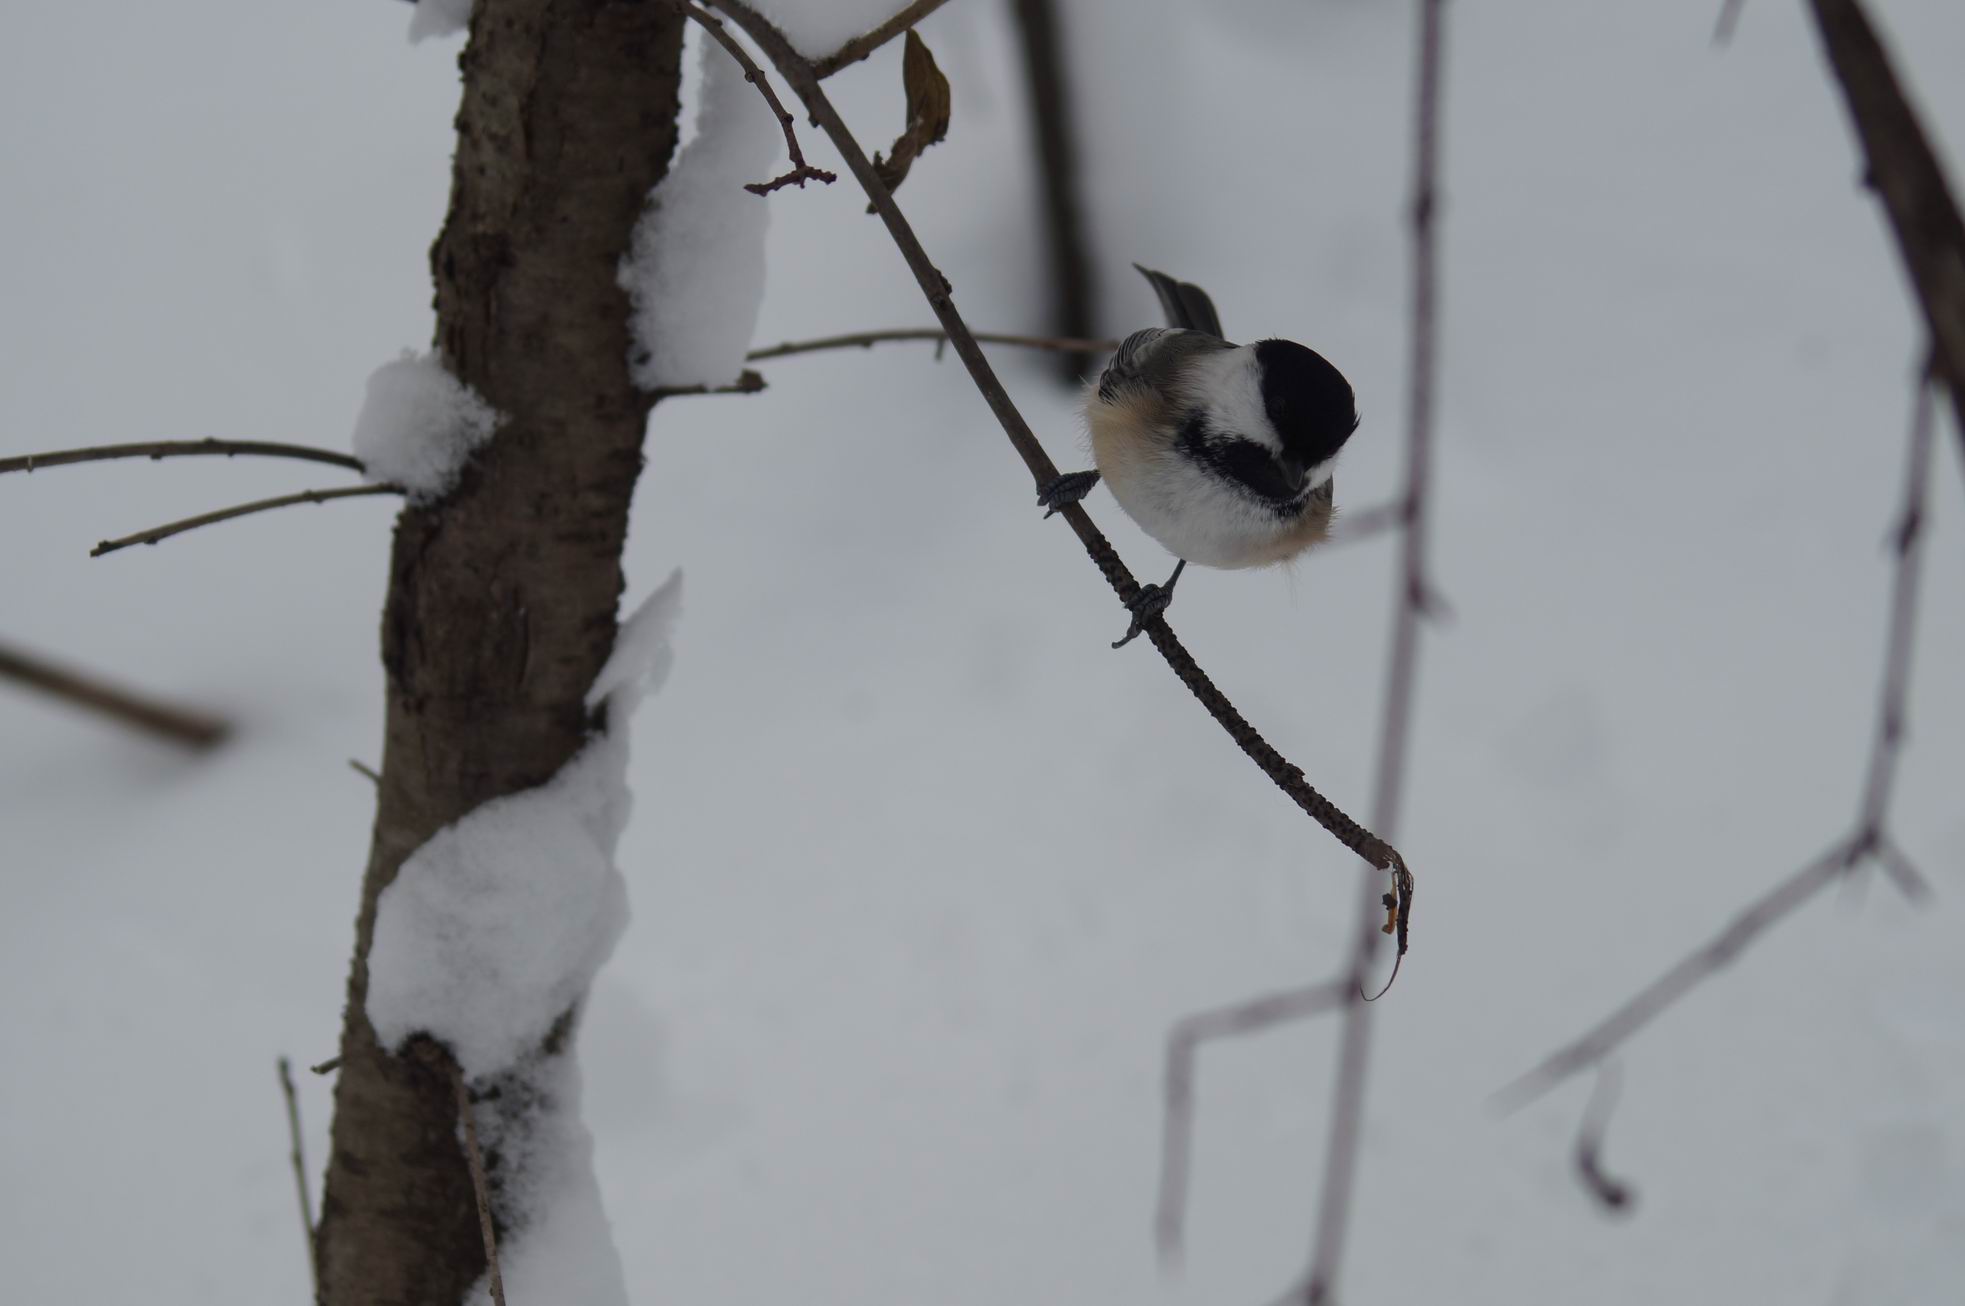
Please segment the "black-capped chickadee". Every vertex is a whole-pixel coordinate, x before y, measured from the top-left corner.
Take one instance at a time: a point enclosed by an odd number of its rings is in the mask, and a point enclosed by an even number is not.
[[[1125,513],[1180,560],[1166,585],[1145,585],[1132,605],[1134,622],[1115,648],[1127,643],[1170,602],[1173,587],[1188,562],[1225,569],[1259,567],[1286,561],[1327,537],[1333,512],[1333,468],[1338,453],[1360,424],[1353,390],[1341,373],[1317,352],[1290,341],[1271,339],[1238,346],[1224,339],[1215,306],[1201,288],[1135,264],[1157,292],[1170,325],[1129,334],[1087,395],[1085,407],[1096,470],[1066,474],[1042,489],[1038,502],[1052,512],[1081,499],[1103,478]]]

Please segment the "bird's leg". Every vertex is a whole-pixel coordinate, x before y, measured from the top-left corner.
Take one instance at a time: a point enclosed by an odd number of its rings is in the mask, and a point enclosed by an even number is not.
[[[1047,509],[1045,515],[1046,519],[1063,508],[1080,501],[1095,487],[1100,478],[1100,473],[1094,469],[1072,473],[1062,474],[1042,487],[1038,493],[1038,504]]]
[[[1142,586],[1127,606],[1134,616],[1125,635],[1111,646],[1115,649],[1122,647],[1143,633],[1146,623],[1163,613],[1171,603],[1174,587],[1185,566],[1185,559],[1180,559],[1165,585],[1149,584]]]

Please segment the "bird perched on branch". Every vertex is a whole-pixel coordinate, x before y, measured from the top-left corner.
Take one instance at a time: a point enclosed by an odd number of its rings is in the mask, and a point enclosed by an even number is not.
[[[1198,287],[1135,264],[1156,292],[1170,325],[1129,334],[1086,397],[1086,412],[1096,470],[1065,474],[1041,489],[1038,502],[1052,513],[1081,499],[1103,478],[1124,512],[1180,560],[1165,585],[1145,585],[1130,605],[1134,621],[1115,649],[1135,638],[1170,602],[1174,585],[1188,562],[1229,570],[1286,562],[1327,537],[1333,512],[1333,468],[1338,453],[1360,423],[1353,390],[1342,374],[1317,352],[1290,341],[1271,339],[1238,346],[1226,340],[1210,297]]]

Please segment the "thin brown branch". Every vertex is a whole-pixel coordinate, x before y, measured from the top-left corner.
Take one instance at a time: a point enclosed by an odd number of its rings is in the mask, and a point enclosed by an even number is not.
[[[333,499],[386,494],[401,495],[403,488],[393,485],[364,485],[352,487],[310,490],[248,503],[173,522],[128,536],[101,542],[89,554],[93,558],[138,544],[154,544],[172,536],[207,525],[282,507],[306,503],[319,503]]]
[[[117,459],[146,458],[153,460],[182,456],[261,456],[294,459],[331,464],[362,472],[363,464],[352,456],[332,450],[283,443],[202,439],[191,441],[160,441],[87,447],[16,456],[0,459],[0,474],[19,471],[30,472],[56,466]]]
[[[1629,1215],[1634,1206],[1637,1194],[1630,1185],[1611,1176],[1602,1165],[1603,1140],[1618,1097],[1620,1077],[1614,1064],[1607,1064],[1599,1070],[1597,1082],[1579,1127],[1574,1156],[1574,1162],[1579,1181],[1606,1212]]]
[[[309,1067],[311,1073],[318,1075],[325,1075],[331,1073],[339,1068],[341,1064],[341,1058],[337,1056],[313,1065]]]
[[[809,62],[816,79],[824,79],[866,58],[883,45],[899,36],[945,4],[948,0],[915,0],[889,19],[870,31],[847,42],[831,55]]]
[[[1855,850],[1846,842],[1838,842],[1746,906],[1709,941],[1679,961],[1582,1036],[1554,1052],[1539,1065],[1498,1092],[1492,1101],[1498,1110],[1509,1113],[1533,1101],[1570,1076],[1594,1066],[1688,992],[1735,960],[1756,938],[1845,874],[1855,861]]]
[[[1872,859],[1914,901],[1929,893],[1925,882],[1887,833],[1886,824],[1904,729],[1924,533],[1922,529],[1935,417],[1931,383],[1920,369],[1912,417],[1903,500],[1893,537],[1896,556],[1882,690],[1868,770],[1853,831],[1743,908],[1726,927],[1577,1038],[1559,1049],[1494,1095],[1494,1104],[1508,1112],[1535,1100],[1571,1076],[1598,1063],[1682,997],[1729,964],[1758,937],[1835,881]]]
[[[211,748],[228,737],[231,727],[227,721],[202,713],[149,700],[62,666],[58,666],[11,647],[0,645],[0,678],[12,679],[71,703],[171,741],[198,749]]]
[[[1431,589],[1426,574],[1438,327],[1438,222],[1445,44],[1445,0],[1421,0],[1416,58],[1412,197],[1407,218],[1411,271],[1405,485],[1401,542],[1401,596],[1394,615],[1372,806],[1373,828],[1388,832],[1395,828],[1400,809],[1410,741],[1421,624],[1428,613]],[[1378,944],[1379,895],[1370,879],[1361,882],[1353,942],[1344,982],[1346,995],[1315,1234],[1301,1300],[1309,1306],[1334,1300],[1351,1211],[1365,1107],[1365,1084],[1369,1065],[1371,1010],[1364,996]],[[1405,951],[1404,922],[1410,903],[1409,881],[1385,928],[1398,927],[1399,937],[1393,975]]]
[[[317,1296],[319,1291],[318,1268],[315,1247],[315,1227],[304,1159],[302,1134],[297,1097],[288,1058],[282,1056],[277,1059],[278,1075],[285,1101],[290,1144],[290,1159],[296,1184],[311,1281]]]
[[[1933,382],[1928,370],[1920,372],[1911,422],[1910,445],[1900,508],[1890,536],[1895,561],[1886,639],[1885,666],[1858,824],[1860,832],[1880,841],[1886,823],[1900,755],[1907,732],[1907,710],[1928,510],[1928,477],[1935,422]]]
[[[462,1069],[446,1052],[441,1058],[452,1082],[462,1132],[487,1264],[490,1297],[496,1306],[506,1306],[506,1302],[491,1207],[489,1185],[479,1141],[472,1102]]]
[[[737,61],[744,71],[745,80],[758,89],[781,127],[792,166],[791,171],[767,183],[751,183],[744,186],[745,191],[764,197],[784,186],[797,184],[802,190],[807,180],[817,180],[827,184],[836,181],[836,174],[808,165],[796,138],[793,119],[776,95],[767,77],[743,47],[714,15],[694,4],[681,0],[679,6],[682,12],[701,26]]]
[[[1867,162],[1865,180],[1880,196],[1930,333],[1939,371],[1948,385],[1961,449],[1965,447],[1965,224],[1938,157],[1860,0],[1810,0],[1827,56],[1840,83]]]
[[[348,759],[348,764],[357,774],[361,775],[377,785],[381,785],[381,776],[376,770],[358,759]]]
[[[875,344],[888,342],[931,341],[940,346],[949,342],[948,331],[936,328],[898,328],[828,336],[802,341],[791,341],[750,351],[746,356],[747,361],[761,361],[797,354],[854,347],[870,349]],[[1053,337],[1003,333],[975,332],[972,336],[977,342],[1072,353],[1110,353],[1116,350],[1119,342],[1108,339]]]
[[[814,69],[775,27],[740,0],[708,0],[748,34],[780,72],[833,143],[879,213],[962,362],[1039,487],[1056,479],[1058,470],[1014,404],[953,303],[950,282],[936,269],[865,153],[824,92]],[[1251,759],[1296,803],[1342,843],[1376,867],[1407,877],[1404,860],[1395,848],[1355,822],[1306,782],[1303,772],[1269,745],[1202,671],[1161,615],[1145,626],[1148,637],[1187,687]],[[1060,512],[1123,604],[1136,599],[1141,586],[1079,504]]]
[[[1185,1211],[1193,1131],[1195,1065],[1199,1045],[1205,1041],[1256,1034],[1282,1024],[1308,1019],[1340,1005],[1350,991],[1344,979],[1278,992],[1183,1017],[1169,1033],[1165,1055],[1162,1151],[1155,1220],[1155,1241],[1163,1267],[1177,1265],[1183,1255]]]
[[[658,388],[652,393],[661,398],[695,395],[737,393],[747,394],[761,392],[767,388],[765,379],[754,370],[744,369],[735,381],[720,385],[698,384]]]

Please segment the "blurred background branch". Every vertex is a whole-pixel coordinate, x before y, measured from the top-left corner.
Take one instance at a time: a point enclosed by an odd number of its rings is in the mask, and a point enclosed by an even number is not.
[[[165,740],[199,750],[209,749],[224,741],[232,727],[221,718],[192,708],[165,703],[122,687],[111,685],[99,677],[59,664],[10,645],[0,644],[0,678]]]

